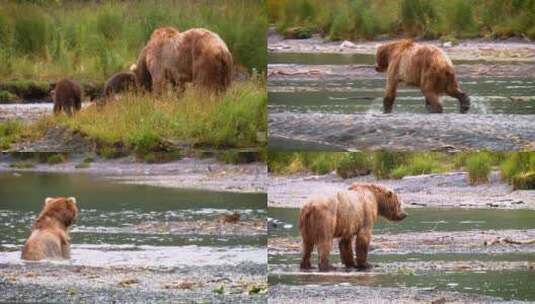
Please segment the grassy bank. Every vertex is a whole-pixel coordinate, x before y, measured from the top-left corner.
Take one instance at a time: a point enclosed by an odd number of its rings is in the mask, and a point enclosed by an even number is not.
[[[373,39],[380,35],[387,35],[391,37],[406,36],[428,38],[461,38],[484,37],[504,39],[515,36],[535,39],[535,0],[473,0],[469,1],[461,0],[340,0],[332,1],[310,0],[267,0],[269,21],[274,24],[280,32],[292,36],[297,33],[305,36],[313,32],[317,32],[332,40],[348,39],[352,40],[361,39]]]
[[[351,152],[296,152],[292,153],[282,152],[268,153],[268,169],[270,173],[278,175],[286,175],[300,173],[326,174],[335,172],[344,179],[371,173],[378,179],[399,179],[405,176],[410,176],[433,173],[441,173],[456,170],[464,170],[468,172],[468,181],[472,184],[480,184],[489,182],[489,175],[492,170],[500,170],[502,179],[513,185],[515,189],[535,189],[535,153],[525,152],[512,152],[508,153],[500,152],[467,152],[452,154],[433,152],[400,152],[378,151],[373,153]]]
[[[67,76],[81,81],[86,80],[103,81],[112,74],[126,68],[136,60],[140,51],[155,28],[168,25],[183,30],[194,27],[204,27],[218,33],[225,41],[229,47],[237,64],[244,66],[251,70],[264,71],[266,64],[266,41],[265,37],[267,21],[263,1],[230,0],[212,1],[172,0],[124,1],[66,1],[45,0],[41,1],[0,1],[0,80],[15,79],[54,80]]]
[[[134,93],[122,96],[119,100],[110,101],[104,106],[90,105],[72,117],[64,116],[48,116],[30,125],[22,125],[16,122],[8,122],[0,125],[0,132],[6,133],[3,148],[10,143],[29,138],[37,138],[52,126],[63,126],[75,132],[79,132],[90,140],[95,142],[98,150],[106,156],[112,156],[118,152],[122,154],[132,152],[143,154],[160,151],[168,152],[175,143],[196,147],[229,148],[257,147],[265,144],[267,126],[266,117],[267,97],[264,80],[252,80],[247,82],[237,82],[224,94],[220,96],[208,95],[191,88],[181,96],[170,93],[158,97]]]

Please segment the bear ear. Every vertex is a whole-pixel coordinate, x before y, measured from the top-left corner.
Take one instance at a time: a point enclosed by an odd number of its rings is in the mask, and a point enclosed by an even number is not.
[[[135,72],[137,69],[137,63],[136,65],[135,63],[131,65],[129,69],[131,72]]]
[[[69,197],[67,200],[71,201],[72,203],[77,204],[76,199],[75,197]]]
[[[45,200],[45,205],[48,204],[54,200],[53,198],[49,197],[48,196]]]
[[[388,199],[392,198],[393,194],[393,191],[391,190],[387,190],[386,192],[386,196]]]

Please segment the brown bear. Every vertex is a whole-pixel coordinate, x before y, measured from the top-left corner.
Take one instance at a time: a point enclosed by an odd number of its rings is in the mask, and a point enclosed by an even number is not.
[[[466,113],[470,107],[470,99],[460,88],[456,76],[452,62],[443,51],[436,47],[431,45],[427,45],[417,44],[410,40],[401,40],[382,45],[378,48],[376,54],[376,70],[379,72],[386,72],[386,84],[385,95],[383,100],[384,112],[391,114],[396,95],[398,84],[402,82],[408,85],[419,87],[424,95],[428,112],[433,113],[442,113],[443,109],[440,96],[446,94],[459,100],[460,106],[460,113]]]
[[[233,62],[232,57],[225,43],[217,34],[202,28],[191,29],[182,33],[171,27],[158,28],[153,32],[149,41],[140,54],[137,64],[133,68],[139,86],[157,93],[161,93],[168,82],[177,87],[179,91],[184,91],[186,83],[191,82],[196,86],[220,93],[230,86]]]
[[[72,197],[67,198],[61,197],[55,198],[46,198],[43,208],[41,212],[32,226],[32,231],[30,236],[25,243],[22,252],[21,258],[25,260],[40,260],[46,258],[59,258],[66,259],[70,258],[70,247],[69,228],[75,221],[78,215],[78,209],[76,203],[76,199]]]
[[[115,94],[133,89],[136,87],[136,78],[134,72],[120,72],[111,76],[106,82],[103,91],[102,95],[105,97],[109,97]]]
[[[53,110],[55,114],[59,114],[62,110],[69,115],[72,115],[75,111],[79,111],[81,109],[82,99],[82,91],[80,85],[76,81],[68,79],[63,79],[56,83],[54,90],[51,93],[54,104]]]
[[[329,256],[333,238],[340,238],[339,245],[341,261],[348,268],[355,267],[359,269],[365,269],[371,267],[367,262],[367,255],[373,226],[379,215],[393,221],[402,221],[407,215],[402,209],[400,201],[396,193],[391,190],[377,184],[353,183],[348,190],[339,192],[333,196],[327,197],[320,196],[309,198],[301,209],[299,217],[299,228],[303,243],[303,254],[300,268],[304,270],[312,268],[310,258],[315,245],[318,249],[320,271],[327,271],[334,269],[329,263]],[[352,239],[356,235],[356,264],[353,256],[352,245]]]

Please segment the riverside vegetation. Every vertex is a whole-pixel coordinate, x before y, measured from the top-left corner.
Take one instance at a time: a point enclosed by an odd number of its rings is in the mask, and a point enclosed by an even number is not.
[[[513,185],[513,189],[535,189],[535,153],[529,152],[461,152],[452,155],[438,152],[400,152],[378,151],[373,153],[351,152],[274,152],[268,154],[268,164],[269,172],[276,175],[286,175],[307,172],[324,175],[334,171],[343,178],[348,178],[371,173],[378,179],[384,179],[388,178],[399,179],[408,176],[436,173],[442,173],[461,169],[467,171],[470,184],[479,184],[489,182],[489,175],[493,169],[499,170],[502,179]]]
[[[160,96],[131,92],[101,107],[90,105],[73,117],[59,116],[55,117],[47,116],[28,124],[13,120],[0,122],[0,150],[9,149],[13,143],[40,138],[50,127],[59,126],[79,133],[90,140],[96,142],[97,152],[106,157],[120,156],[130,152],[143,155],[156,151],[172,150],[167,143],[172,142],[199,147],[226,148],[250,148],[265,144],[267,94],[265,89],[266,49],[266,33],[267,19],[262,1],[223,0],[209,6],[195,1],[139,1],[124,2],[62,1],[17,1],[0,4],[0,98],[11,102],[16,98],[31,99],[48,92],[53,82],[67,75],[81,83],[87,96],[92,88],[101,86],[105,79],[114,73],[123,70],[136,61],[139,52],[155,28],[168,25],[182,30],[194,27],[205,27],[219,34],[229,47],[237,67],[237,74],[248,74],[247,80],[236,81],[226,93],[219,96],[211,96],[190,88],[182,95],[169,92]]]
[[[380,35],[397,36],[404,35],[429,39],[443,38],[449,40],[455,40],[459,38],[470,38],[481,37],[505,39],[512,37],[526,37],[530,39],[535,39],[535,0],[475,0],[471,1],[455,0],[345,0],[331,1],[309,0],[268,0],[268,11],[269,21],[274,24],[279,32],[295,38],[306,38],[316,32],[331,40],[352,39],[373,39]]]

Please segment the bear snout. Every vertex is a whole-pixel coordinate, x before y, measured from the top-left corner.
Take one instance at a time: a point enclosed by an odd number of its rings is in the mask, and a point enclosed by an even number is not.
[[[376,65],[375,68],[376,71],[379,72],[384,72],[384,69],[379,66]]]
[[[404,212],[401,212],[399,216],[399,219],[400,221],[404,219],[408,216],[408,214]]]

